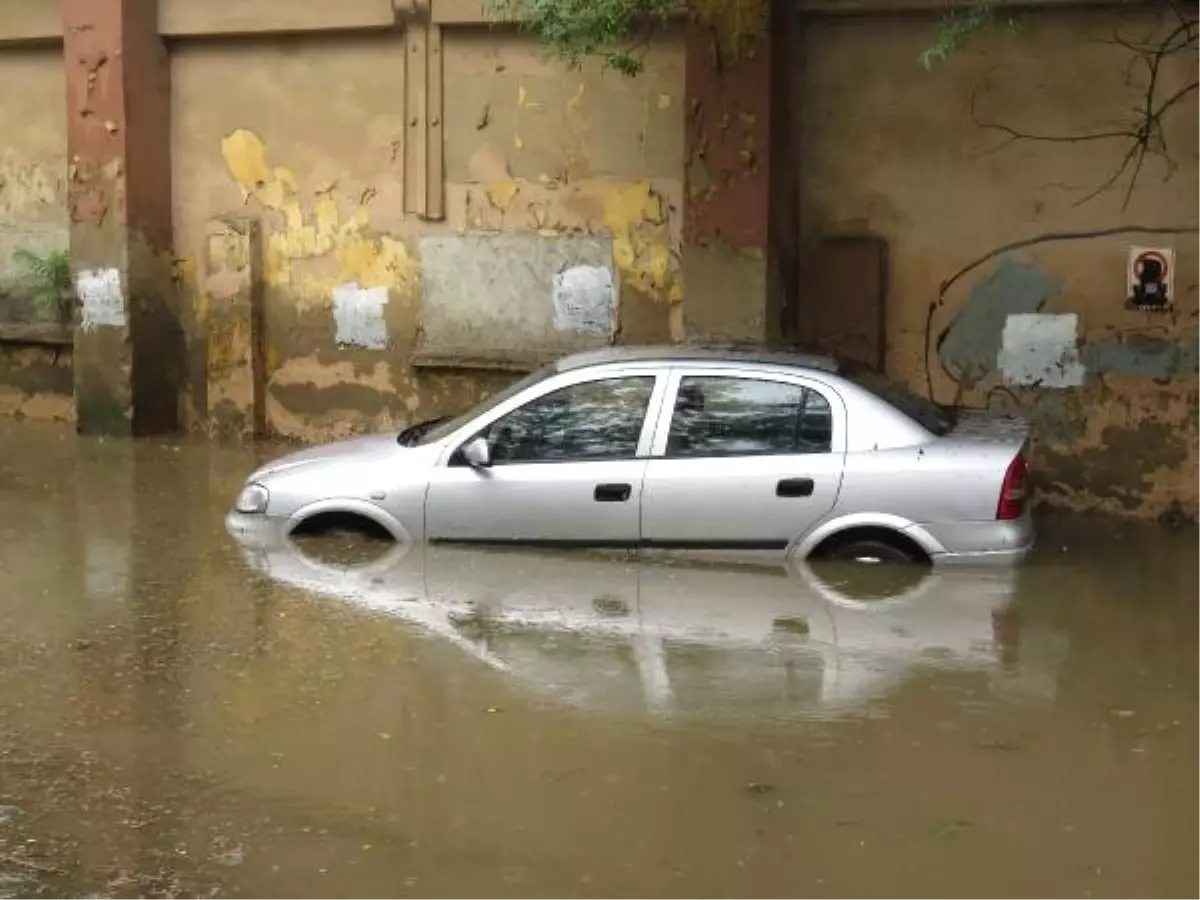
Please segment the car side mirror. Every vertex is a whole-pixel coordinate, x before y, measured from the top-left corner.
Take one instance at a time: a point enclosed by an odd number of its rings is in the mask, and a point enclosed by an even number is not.
[[[462,452],[464,461],[473,469],[485,469],[491,466],[490,450],[486,440],[482,437],[476,437],[464,445]]]

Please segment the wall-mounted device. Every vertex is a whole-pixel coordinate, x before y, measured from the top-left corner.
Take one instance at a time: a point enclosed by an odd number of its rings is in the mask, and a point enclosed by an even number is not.
[[[1169,248],[1130,247],[1127,280],[1128,286],[1126,304],[1127,308],[1153,312],[1168,310],[1173,302],[1173,271],[1174,267],[1173,250]]]

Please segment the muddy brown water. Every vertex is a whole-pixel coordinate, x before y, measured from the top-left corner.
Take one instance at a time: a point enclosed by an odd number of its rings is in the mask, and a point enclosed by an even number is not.
[[[0,443],[0,896],[1197,896],[1197,533],[1092,520],[1045,520],[1035,559],[1011,575],[763,568],[610,557],[387,548],[340,537],[247,545],[226,534],[221,518],[256,454],[192,444],[82,440],[57,428],[2,424]]]

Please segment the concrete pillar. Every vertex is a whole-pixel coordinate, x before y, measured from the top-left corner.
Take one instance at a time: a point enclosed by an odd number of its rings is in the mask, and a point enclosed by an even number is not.
[[[263,338],[263,283],[258,263],[261,258],[259,223],[254,219],[229,217],[210,221],[207,228],[203,278],[204,304],[207,316],[206,393],[207,422],[212,436],[245,441],[264,434],[266,429],[265,392],[265,360]]]
[[[183,353],[182,334],[174,308],[171,257],[171,205],[168,62],[157,33],[157,0],[61,0],[67,89],[68,137],[68,192],[71,263],[81,310],[74,340],[74,372],[78,427],[81,432],[121,435],[170,431],[177,427],[179,374]]]
[[[796,271],[796,162],[790,148],[791,121],[788,112],[790,21],[786,1],[738,0],[725,19],[688,22],[686,34],[686,158],[683,240],[684,325],[689,340],[777,341],[790,335]]]

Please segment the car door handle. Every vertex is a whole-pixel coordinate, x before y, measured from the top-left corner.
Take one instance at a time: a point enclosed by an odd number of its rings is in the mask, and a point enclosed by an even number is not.
[[[810,478],[791,478],[781,480],[777,483],[776,496],[786,498],[807,497],[812,495],[814,491],[814,481]]]
[[[598,502],[625,502],[630,498],[632,491],[631,485],[623,483],[610,483],[597,485],[594,491],[594,499]]]

